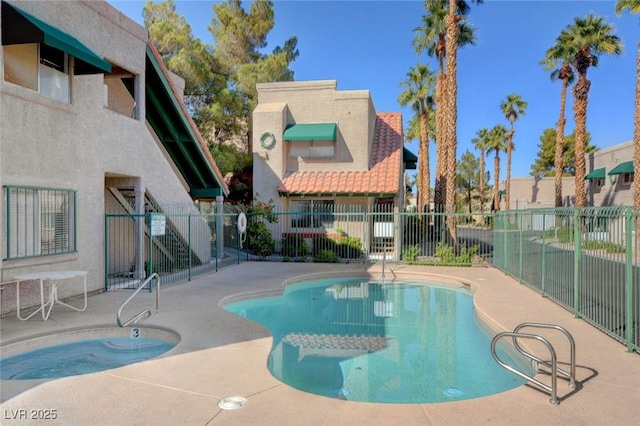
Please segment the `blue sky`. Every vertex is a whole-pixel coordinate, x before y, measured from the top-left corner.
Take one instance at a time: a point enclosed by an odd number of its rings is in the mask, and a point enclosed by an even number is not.
[[[513,177],[528,176],[537,155],[539,138],[545,128],[554,127],[559,113],[560,82],[552,83],[547,73],[538,64],[561,31],[577,17],[583,17],[592,12],[613,24],[624,45],[624,54],[618,57],[601,57],[599,66],[588,70],[588,77],[591,81],[587,125],[594,145],[604,148],[632,139],[636,61],[640,36],[640,16],[627,13],[618,18],[614,12],[615,1],[566,0],[562,1],[520,0],[487,0],[481,5],[472,4],[469,22],[476,27],[477,43],[460,51],[458,57],[458,158],[468,148],[477,155],[471,142],[480,128],[508,123],[498,106],[509,93],[519,93],[528,104],[527,112],[515,125],[515,147],[511,173]],[[403,81],[410,66],[427,61],[435,71],[438,64],[424,54],[418,57],[412,48],[413,29],[420,25],[424,9],[424,1],[281,1],[275,0],[275,26],[269,35],[267,52],[280,45],[291,36],[297,36],[300,55],[291,67],[298,81],[334,79],[338,81],[338,90],[370,90],[376,110],[380,112],[402,112],[405,127],[412,115],[410,108],[401,109],[396,99],[401,90],[398,85]],[[187,1],[175,0],[177,10],[189,23],[195,36],[212,45],[214,41],[207,29],[213,15],[210,1],[193,0]],[[111,4],[141,25],[143,1],[109,0]],[[567,133],[572,133],[574,125],[571,94],[567,106]],[[406,141],[408,148],[417,153],[417,141]],[[431,143],[431,158],[435,159],[435,147]],[[502,160],[501,181],[506,176]]]

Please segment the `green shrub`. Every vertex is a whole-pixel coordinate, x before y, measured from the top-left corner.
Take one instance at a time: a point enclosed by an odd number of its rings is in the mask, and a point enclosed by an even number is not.
[[[418,258],[420,254],[420,248],[418,245],[414,245],[407,249],[402,251],[402,258],[405,262],[414,263],[418,261]]]
[[[337,254],[330,250],[320,250],[314,257],[313,261],[319,263],[337,263],[339,260],[339,256],[338,258]]]
[[[260,256],[264,257],[274,253],[276,243],[267,227],[267,223],[277,223],[278,219],[273,211],[274,207],[271,200],[267,203],[261,202],[255,199],[251,205],[246,206],[247,224],[246,230],[249,248]]]
[[[574,231],[572,227],[561,227],[557,229],[557,237],[560,243],[573,243],[574,238],[573,237],[573,233]]]
[[[309,246],[305,239],[298,235],[288,235],[284,238],[283,238],[281,243],[282,249],[282,255],[290,257],[305,257],[309,252]]]
[[[584,241],[582,247],[583,249],[588,250],[604,250],[609,253],[625,253],[625,247],[611,242],[605,241]]]
[[[314,256],[325,250],[331,251],[340,258],[344,258],[353,259],[360,258],[363,252],[362,247],[362,243],[360,239],[355,237],[348,237],[343,235],[336,240],[325,236],[316,237],[313,241],[313,252]]]
[[[435,256],[440,258],[443,263],[452,263],[455,257],[455,250],[453,246],[446,245],[443,241],[437,244],[435,252]]]

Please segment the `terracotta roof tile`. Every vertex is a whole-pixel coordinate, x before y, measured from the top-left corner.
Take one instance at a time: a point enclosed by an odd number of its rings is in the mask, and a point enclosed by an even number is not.
[[[371,164],[369,171],[333,172],[294,172],[286,174],[277,190],[282,193],[297,194],[331,194],[335,193],[372,194],[380,193],[389,194],[394,194],[401,190],[402,154],[403,143],[402,130],[402,117],[400,113],[378,113],[376,121],[376,133]]]

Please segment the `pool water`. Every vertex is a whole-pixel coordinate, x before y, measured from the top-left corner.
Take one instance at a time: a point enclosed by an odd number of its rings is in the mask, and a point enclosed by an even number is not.
[[[273,334],[273,344],[268,361],[269,370],[279,380],[297,389],[315,394],[354,401],[385,403],[429,403],[471,399],[506,391],[525,384],[523,380],[499,366],[491,356],[491,337],[477,317],[473,305],[473,294],[467,287],[433,283],[429,284],[404,282],[381,283],[351,278],[331,278],[288,286],[282,296],[247,300],[226,305],[228,311],[263,324]],[[531,366],[498,348],[500,357],[521,371],[531,373]]]
[[[115,368],[153,358],[173,348],[175,345],[165,341],[147,338],[136,338],[115,337],[80,341],[37,349],[0,360],[0,380],[7,380],[48,379],[91,373]]]

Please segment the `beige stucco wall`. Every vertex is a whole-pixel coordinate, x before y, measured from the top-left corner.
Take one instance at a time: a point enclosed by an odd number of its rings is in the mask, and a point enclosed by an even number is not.
[[[549,177],[538,178],[532,177],[517,177],[511,179],[510,186],[511,191],[510,204],[510,210],[523,209],[555,207],[555,177]],[[563,205],[568,207],[575,205],[575,177],[563,177],[562,182]],[[506,209],[506,201],[503,195],[500,206],[502,210]],[[502,181],[499,187],[502,191],[506,186],[506,181]]]
[[[319,81],[271,83],[257,84],[258,104],[253,114],[254,189],[254,195],[259,193],[261,199],[273,199],[278,206],[283,207],[277,192],[278,184],[287,171],[365,171],[369,169],[371,157],[371,149],[375,135],[376,114],[370,94],[368,90],[337,91],[337,82],[333,80]],[[302,160],[288,157],[288,142],[283,142],[282,137],[287,125],[298,123],[337,123],[337,136],[334,159]],[[272,132],[276,138],[275,146],[268,149],[261,146],[260,137],[265,132]]]
[[[146,122],[119,114],[104,107],[104,93],[103,74],[75,76],[72,82],[72,100],[70,104],[61,103],[24,88],[0,81],[0,167],[0,184],[72,189],[77,191],[77,253],[43,257],[0,261],[1,281],[7,281],[19,273],[51,269],[80,269],[90,271],[88,278],[89,290],[101,289],[104,285],[104,244],[105,180],[108,176],[129,177],[139,180],[144,188],[158,201],[186,204],[192,203],[186,186]],[[139,93],[137,111],[144,118],[144,78],[147,31],[104,2],[75,2],[10,2],[21,9],[74,36],[97,54],[137,74]],[[0,233],[2,258],[6,258],[5,213],[1,208]],[[61,286],[61,298],[70,291]]]
[[[608,174],[614,167],[621,163],[633,160],[633,142],[629,141],[609,148],[599,150],[591,154],[586,155],[586,172],[587,176],[591,171],[604,167],[607,174],[602,186],[598,186],[596,180],[585,180],[584,184],[586,189],[588,206],[633,206],[633,183],[624,183],[621,178],[612,184]],[[532,177],[511,178],[511,209],[517,209],[555,207],[554,177],[536,178]],[[575,177],[563,177],[563,206],[575,206]],[[501,209],[506,209],[504,196],[501,202]],[[505,183],[503,180],[500,184],[500,190],[505,189]]]
[[[620,175],[615,183],[611,182],[608,173],[619,164],[628,161],[633,161],[634,148],[633,141],[630,141],[608,148],[600,150],[586,156],[587,174],[596,169],[604,167],[607,174],[603,187],[598,187],[595,181],[586,181],[587,199],[588,205],[593,206],[619,206],[624,205],[629,206],[633,206],[633,183],[624,183]]]

